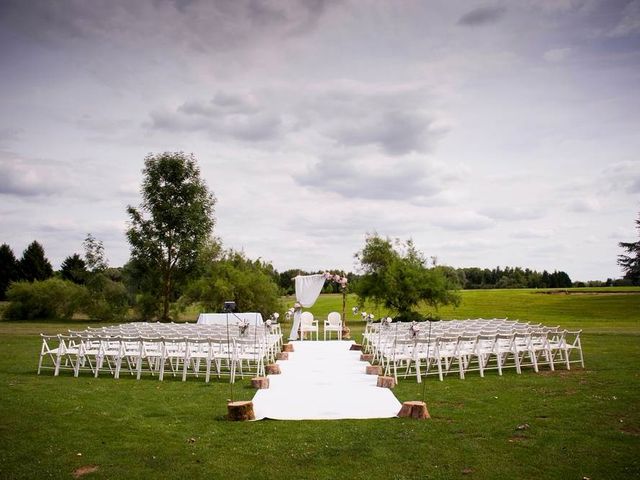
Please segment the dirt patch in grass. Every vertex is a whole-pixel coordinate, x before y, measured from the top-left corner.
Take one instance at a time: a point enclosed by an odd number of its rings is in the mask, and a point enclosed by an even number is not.
[[[96,465],[87,465],[77,468],[71,475],[75,478],[80,478],[91,473],[97,472],[96,471],[100,468]]]
[[[632,425],[625,425],[620,428],[620,429],[623,433],[635,436],[640,436],[640,428],[636,426]]]

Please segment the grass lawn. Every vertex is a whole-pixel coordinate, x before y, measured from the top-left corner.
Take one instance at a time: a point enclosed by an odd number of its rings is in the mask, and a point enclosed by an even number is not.
[[[190,378],[186,383],[151,379],[72,377],[68,372],[55,379],[49,372],[39,376],[35,374],[40,343],[37,334],[79,327],[78,323],[0,322],[0,478],[70,478],[80,467],[98,467],[81,478],[213,478],[276,478],[421,479],[425,478],[602,479],[640,478],[640,295],[541,294],[526,290],[463,291],[463,304],[457,309],[441,309],[442,318],[495,317],[502,316],[584,330],[583,339],[586,367],[538,373],[506,371],[504,376],[469,374],[464,381],[450,375],[443,383],[432,377],[426,383],[426,400],[433,419],[426,421],[399,419],[336,421],[269,421],[233,423],[224,420],[230,385]],[[402,380],[394,391],[399,400],[422,399],[423,388],[412,380]],[[312,310],[319,317],[341,308],[339,296],[322,296]],[[251,399],[254,392],[245,380],[235,385],[235,398]],[[350,322],[355,333],[361,331],[362,322]],[[355,303],[350,297],[348,309]]]

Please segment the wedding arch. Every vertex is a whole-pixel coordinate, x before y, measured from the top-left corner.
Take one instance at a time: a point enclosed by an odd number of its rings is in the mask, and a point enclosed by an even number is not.
[[[310,308],[315,303],[323,288],[325,281],[331,280],[339,284],[344,292],[347,285],[347,278],[325,272],[324,274],[298,275],[294,278],[295,284],[296,305],[299,308],[294,308],[293,315],[293,325],[289,336],[289,340],[297,340],[302,308]]]

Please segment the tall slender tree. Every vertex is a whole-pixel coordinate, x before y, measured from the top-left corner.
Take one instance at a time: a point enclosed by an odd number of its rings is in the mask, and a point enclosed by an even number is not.
[[[19,262],[20,278],[31,282],[37,280],[45,280],[53,275],[53,269],[50,262],[45,256],[44,250],[41,244],[34,240],[25,250],[22,257]]]
[[[187,155],[182,152],[166,152],[158,155],[148,155],[145,159],[144,176],[141,190],[142,202],[139,208],[128,206],[127,211],[130,218],[130,225],[127,235],[131,248],[132,260],[147,273],[155,274],[160,280],[158,295],[162,303],[161,320],[169,320],[169,307],[176,287],[195,267],[200,249],[210,237],[214,224],[213,212],[216,198],[209,192],[206,184],[200,176],[200,170],[193,155]]]
[[[631,281],[633,285],[640,285],[640,240],[633,242],[621,242],[617,244],[629,254],[627,255],[622,254],[618,255],[618,264],[621,266],[625,273],[624,278]],[[635,222],[640,236],[640,214]]]
[[[6,292],[10,283],[18,279],[18,263],[12,250],[8,244],[2,244],[0,247],[0,300],[6,300]]]

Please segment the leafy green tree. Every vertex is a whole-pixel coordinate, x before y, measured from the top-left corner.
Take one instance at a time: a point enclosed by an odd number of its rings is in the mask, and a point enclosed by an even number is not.
[[[37,280],[45,280],[53,275],[53,269],[50,262],[46,259],[43,247],[37,241],[33,241],[25,250],[22,257],[19,262],[20,278],[30,282]]]
[[[18,263],[12,250],[8,244],[2,244],[0,247],[0,300],[6,300],[6,292],[10,283],[17,280],[19,275]]]
[[[61,265],[60,272],[62,279],[71,281],[77,284],[84,284],[87,279],[87,273],[86,264],[79,254],[75,254],[66,258]]]
[[[128,206],[127,211],[130,218],[130,227],[126,233],[131,247],[132,258],[146,275],[156,275],[159,280],[159,291],[154,292],[161,301],[161,320],[169,320],[170,301],[175,299],[176,286],[183,282],[195,268],[199,250],[210,237],[214,224],[213,213],[215,199],[200,176],[200,171],[193,156],[179,152],[173,153],[168,152],[157,155],[149,155],[145,158],[144,177],[141,190],[142,202],[139,208]]]
[[[91,272],[104,272],[108,267],[108,262],[105,256],[103,242],[97,239],[90,233],[88,233],[83,243],[86,268]]]
[[[371,300],[376,304],[396,312],[399,319],[409,319],[417,317],[414,309],[424,304],[436,309],[440,306],[449,304],[458,305],[460,300],[455,283],[442,267],[429,267],[426,259],[422,253],[417,250],[411,240],[404,242],[396,241],[394,246],[389,238],[382,238],[377,235],[370,235],[366,240],[364,248],[355,255],[360,264],[363,274],[360,278],[355,289],[361,303]]]
[[[618,265],[620,265],[625,273],[623,278],[630,281],[634,285],[640,285],[640,240],[635,242],[620,242],[618,245],[625,250],[628,255],[620,254],[618,257]],[[640,213],[638,218],[635,222],[640,235]]]
[[[220,311],[224,301],[232,300],[236,302],[238,311],[252,311],[259,312],[266,318],[273,313],[281,310],[280,297],[281,291],[270,272],[271,265],[260,260],[250,260],[241,252],[230,250],[225,252],[218,258],[207,263],[204,272],[201,277],[191,283],[187,290],[187,295],[191,300],[199,302],[206,309],[212,311]]]

